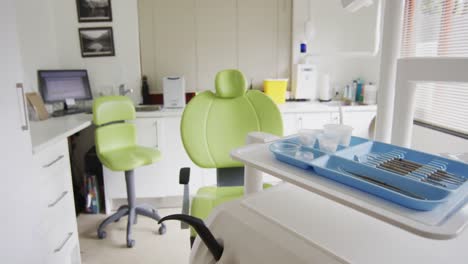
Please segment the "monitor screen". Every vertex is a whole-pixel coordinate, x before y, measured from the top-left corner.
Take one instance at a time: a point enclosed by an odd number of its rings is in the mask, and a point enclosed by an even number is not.
[[[43,99],[47,103],[63,102],[67,99],[84,100],[91,100],[92,96],[87,71],[85,70],[38,70],[39,89]]]

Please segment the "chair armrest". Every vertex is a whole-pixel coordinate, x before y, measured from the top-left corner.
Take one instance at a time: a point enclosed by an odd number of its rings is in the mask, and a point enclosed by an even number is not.
[[[184,186],[183,202],[182,207],[182,214],[189,215],[190,205],[190,196],[189,187],[190,173],[190,169],[189,167],[185,167],[180,169],[179,176],[179,184],[185,185]],[[189,225],[185,222],[181,222],[181,229],[188,229]]]
[[[190,179],[190,168],[188,167],[183,167],[185,168],[181,168],[179,174],[179,184],[184,185],[188,184]]]

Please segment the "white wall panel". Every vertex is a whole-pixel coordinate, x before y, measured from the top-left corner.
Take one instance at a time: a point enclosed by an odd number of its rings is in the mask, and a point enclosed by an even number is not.
[[[161,78],[168,75],[185,75],[188,91],[214,90],[214,77],[219,70],[230,68],[237,68],[244,72],[249,81],[253,78],[255,88],[260,88],[264,78],[289,78],[290,69],[292,0],[178,0],[174,1],[162,0],[139,0],[140,32],[140,42],[143,74],[149,76],[151,92],[161,92]]]

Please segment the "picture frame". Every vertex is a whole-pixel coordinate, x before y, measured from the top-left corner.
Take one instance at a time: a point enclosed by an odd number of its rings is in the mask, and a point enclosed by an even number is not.
[[[115,56],[115,49],[114,44],[113,31],[112,27],[89,27],[85,28],[79,28],[78,30],[80,42],[81,49],[81,53],[82,57],[96,57],[111,56]]]
[[[95,22],[112,22],[112,11],[111,0],[76,0],[78,19],[78,23]]]

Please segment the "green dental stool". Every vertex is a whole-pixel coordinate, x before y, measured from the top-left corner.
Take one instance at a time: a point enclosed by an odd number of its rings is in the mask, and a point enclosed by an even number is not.
[[[132,248],[136,242],[131,238],[132,230],[132,225],[136,224],[138,215],[146,216],[157,221],[161,219],[156,210],[147,205],[136,205],[135,183],[134,170],[136,168],[154,163],[160,159],[161,155],[159,151],[154,149],[136,145],[136,132],[135,125],[127,122],[135,119],[135,109],[132,102],[128,97],[122,96],[108,96],[95,99],[93,105],[93,122],[96,126],[95,137],[95,141],[97,154],[102,164],[111,170],[116,171],[124,171],[125,175],[128,205],[120,207],[117,212],[105,219],[99,226],[97,232],[99,238],[102,239],[107,235],[104,229],[110,223],[119,221],[121,217],[128,216],[127,231],[127,247]],[[166,226],[162,224],[159,229],[159,234],[164,234],[166,230]]]
[[[217,186],[200,188],[192,201],[190,215],[204,220],[217,205],[243,196],[244,171],[243,164],[231,159],[230,154],[231,150],[245,145],[247,134],[250,132],[259,131],[281,136],[283,131],[282,117],[276,105],[268,96],[257,90],[246,91],[247,83],[243,74],[237,70],[223,70],[216,75],[215,83],[216,93],[209,91],[202,92],[192,99],[183,112],[181,124],[181,134],[184,147],[192,161],[198,166],[204,168],[216,168],[217,176]],[[180,183],[184,185],[184,194],[183,213],[188,215],[189,202],[188,187],[190,168],[182,168],[180,172]],[[191,237],[192,244],[196,234],[192,228]],[[188,227],[184,223],[183,228]]]

